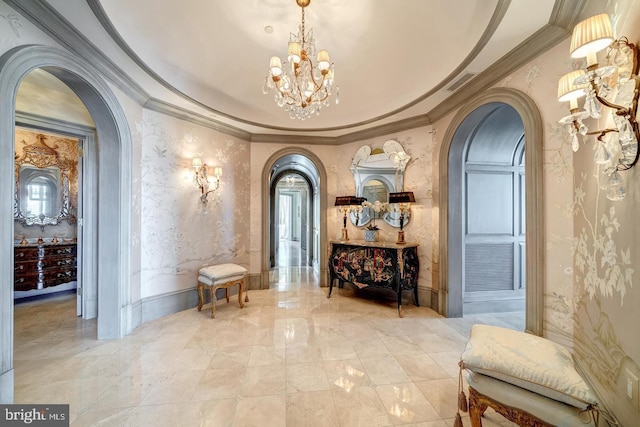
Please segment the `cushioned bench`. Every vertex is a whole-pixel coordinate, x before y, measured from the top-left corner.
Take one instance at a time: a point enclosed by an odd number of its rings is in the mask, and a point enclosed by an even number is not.
[[[599,408],[595,395],[575,369],[572,357],[568,350],[560,345],[544,338],[509,329],[486,325],[474,325],[460,362],[462,382],[462,369],[466,370],[469,389],[468,408],[472,427],[482,427],[482,414],[489,407],[520,426],[596,426],[600,414],[605,412]],[[467,405],[462,393],[461,409],[465,410]]]
[[[203,288],[208,287],[211,297],[211,318],[215,318],[216,302],[216,290],[224,288],[226,292],[226,296],[227,304],[229,301],[229,288],[235,285],[239,285],[238,296],[238,301],[241,309],[244,307],[242,297],[244,286],[244,282],[247,272],[245,268],[235,264],[228,263],[205,267],[200,269],[198,275],[197,289],[199,302],[198,303],[198,311],[201,311],[203,304]],[[245,302],[249,301],[247,294],[245,292]]]

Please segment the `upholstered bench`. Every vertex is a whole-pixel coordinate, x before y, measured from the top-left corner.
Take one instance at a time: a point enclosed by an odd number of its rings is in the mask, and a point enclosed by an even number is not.
[[[482,427],[482,414],[490,407],[510,421],[522,426],[560,426],[567,427],[591,425],[596,427],[600,413],[608,414],[599,408],[595,395],[575,369],[572,357],[568,350],[560,345],[544,338],[509,329],[486,325],[474,325],[460,362],[462,383],[462,369],[466,370],[469,389],[468,408],[472,427]],[[462,393],[462,410],[466,410],[467,404]]]
[[[244,286],[244,282],[247,272],[245,268],[235,264],[228,263],[204,267],[199,270],[197,286],[198,298],[198,311],[201,311],[203,304],[203,288],[208,287],[211,297],[211,318],[215,318],[216,302],[216,291],[221,288],[225,288],[227,304],[229,301],[229,288],[235,285],[239,285],[238,296],[238,301],[241,308],[245,307],[242,298]],[[245,302],[249,301],[247,294],[245,292]]]

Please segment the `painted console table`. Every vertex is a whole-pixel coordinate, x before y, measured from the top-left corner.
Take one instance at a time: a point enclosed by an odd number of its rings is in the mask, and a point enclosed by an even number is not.
[[[382,288],[390,290],[396,293],[398,304],[398,313],[402,318],[402,290],[413,290],[415,306],[419,306],[417,285],[419,269],[419,263],[417,251],[418,243],[399,244],[387,242],[346,241],[330,241],[328,250],[329,254],[329,289],[328,298],[330,298],[335,280],[339,281],[338,288],[343,287],[343,282],[350,282],[359,289],[370,287]]]

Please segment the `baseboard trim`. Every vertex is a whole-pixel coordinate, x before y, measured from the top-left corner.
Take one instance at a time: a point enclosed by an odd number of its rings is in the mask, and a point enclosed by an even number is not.
[[[14,368],[0,374],[0,404],[12,404],[14,399]]]
[[[149,321],[189,309],[195,309],[198,304],[198,298],[196,287],[182,290],[144,298],[138,303],[137,303],[132,316],[133,322],[138,326]],[[260,275],[249,275],[247,279],[249,282],[249,290],[252,290],[251,281],[260,283]],[[216,296],[218,300],[224,299],[225,289],[218,289]],[[239,287],[235,286],[229,289],[229,295],[237,295]],[[204,303],[208,304],[210,300],[208,290],[204,290]]]
[[[493,304],[487,304],[493,301],[483,301],[463,302],[463,315],[491,313],[497,313],[517,311],[525,311],[526,300],[523,298],[521,299],[508,299],[497,301]]]

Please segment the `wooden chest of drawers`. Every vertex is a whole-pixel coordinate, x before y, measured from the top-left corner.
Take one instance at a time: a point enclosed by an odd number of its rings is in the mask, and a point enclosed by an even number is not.
[[[77,244],[43,244],[37,245],[15,246],[14,251],[14,291],[25,291],[35,289],[41,289],[66,283],[76,280],[77,264]]]

